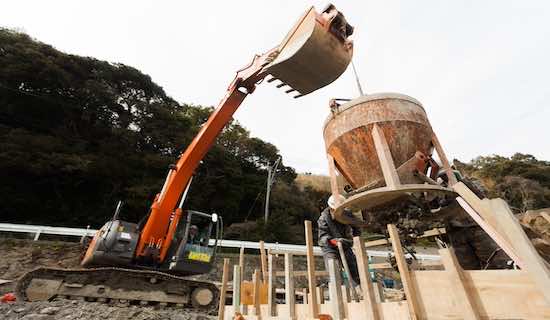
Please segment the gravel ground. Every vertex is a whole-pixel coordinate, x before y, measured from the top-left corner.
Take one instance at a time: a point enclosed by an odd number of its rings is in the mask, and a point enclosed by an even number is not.
[[[57,300],[50,302],[0,303],[0,318],[8,320],[14,319],[35,320],[55,320],[59,319],[70,320],[82,319],[91,320],[102,319],[131,320],[150,320],[163,319],[186,320],[202,320],[217,319],[215,317],[192,313],[179,309],[167,308],[163,310],[156,309],[152,307],[126,306],[122,307],[99,303],[70,300]]]

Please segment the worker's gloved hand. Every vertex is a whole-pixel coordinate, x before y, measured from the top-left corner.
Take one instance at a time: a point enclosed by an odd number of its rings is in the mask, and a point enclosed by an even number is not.
[[[334,238],[336,239],[331,239],[329,240],[329,244],[335,247],[336,247],[338,242],[340,242],[345,246],[350,246],[354,243],[350,240],[345,238]]]

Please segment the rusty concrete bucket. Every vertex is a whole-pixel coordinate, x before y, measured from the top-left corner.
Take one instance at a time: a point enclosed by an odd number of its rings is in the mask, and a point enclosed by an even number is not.
[[[320,14],[316,12],[314,7],[310,7],[302,16],[280,44],[277,51],[278,54],[272,62],[265,67],[265,71],[274,77],[269,82],[279,79],[282,83],[278,87],[286,85],[291,87],[286,93],[298,92],[295,98],[308,94],[333,82],[344,72],[351,61],[353,52],[353,42],[347,38],[353,33],[353,27],[348,24],[344,16],[332,5],[328,5]]]

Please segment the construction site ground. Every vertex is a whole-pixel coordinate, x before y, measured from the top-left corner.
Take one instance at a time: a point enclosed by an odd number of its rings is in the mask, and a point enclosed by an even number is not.
[[[0,303],[0,314],[6,319],[121,319],[216,319],[212,315],[191,313],[187,311],[170,308],[159,309],[154,307],[126,306],[119,306],[101,303],[70,300],[58,300],[50,302],[32,302]],[[73,239],[66,239],[74,241],[45,240],[33,241],[32,238],[14,238],[10,236],[3,235],[0,239],[0,288],[0,295],[13,291],[14,282],[3,282],[3,280],[15,280],[26,272],[42,266],[50,267],[71,268],[78,268],[83,250],[82,245]],[[214,281],[220,281],[223,264],[223,258],[231,258],[231,263],[238,264],[238,253],[224,253],[217,259],[217,263],[208,274],[195,276],[192,278]],[[254,269],[258,269],[260,265],[260,257],[254,254],[247,254],[245,261],[245,277],[250,279]],[[297,277],[296,288],[307,287],[307,281],[305,277]],[[301,264],[305,270],[305,257],[296,256],[297,270]],[[322,260],[318,259],[318,268],[323,270]],[[282,277],[279,285],[284,286]],[[281,269],[283,262],[280,258]]]

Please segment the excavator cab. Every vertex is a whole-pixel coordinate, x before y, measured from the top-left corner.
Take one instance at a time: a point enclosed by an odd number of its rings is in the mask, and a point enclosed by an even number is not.
[[[185,221],[181,221],[177,227],[172,243],[172,247],[169,251],[168,258],[166,262],[166,266],[169,271],[173,273],[184,274],[201,274],[209,272],[212,266],[217,250],[217,244],[222,234],[222,218],[215,213],[209,214],[191,210],[187,210]]]

